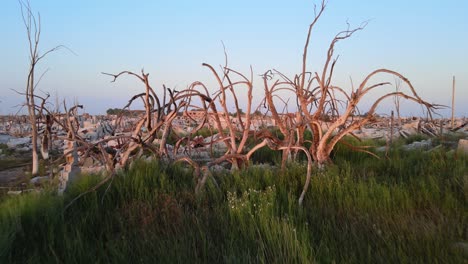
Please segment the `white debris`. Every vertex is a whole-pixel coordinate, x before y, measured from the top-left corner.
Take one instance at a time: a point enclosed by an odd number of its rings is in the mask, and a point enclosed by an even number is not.
[[[418,141],[416,141],[410,144],[404,146],[402,147],[406,150],[425,149],[430,149],[432,145],[432,142],[429,138],[428,140]]]
[[[36,185],[40,185],[44,183],[45,182],[49,181],[50,178],[47,176],[39,176],[32,178],[30,181],[30,183]]]
[[[30,137],[25,137],[21,138],[10,138],[8,142],[7,141],[7,146],[10,148],[16,148],[21,145],[31,144],[31,142],[32,142]]]
[[[8,141],[13,138],[13,137],[7,134],[0,134],[0,144],[7,144]]]

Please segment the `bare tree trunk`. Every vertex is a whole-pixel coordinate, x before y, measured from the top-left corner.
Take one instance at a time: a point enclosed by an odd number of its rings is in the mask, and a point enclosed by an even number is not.
[[[31,63],[28,81],[27,86],[27,91],[26,95],[27,99],[27,104],[29,115],[29,119],[31,126],[31,132],[32,146],[31,144],[32,152],[32,170],[31,172],[32,176],[36,176],[38,174],[39,164],[39,157],[37,151],[38,150],[37,145],[37,141],[38,137],[37,132],[36,113],[35,111],[34,90],[34,84],[35,63],[33,63],[34,57]]]
[[[19,0],[24,26],[25,24],[29,47],[29,52],[30,66],[26,86],[26,90],[24,94],[26,98],[26,103],[28,110],[31,127],[32,147],[32,176],[37,175],[39,166],[39,162],[37,142],[38,138],[36,109],[35,98],[36,97],[35,90],[37,83],[35,79],[35,68],[38,62],[50,53],[55,51],[62,46],[57,46],[41,54],[39,51],[39,46],[41,31],[41,24],[40,16],[39,14],[37,20],[33,13],[30,6],[29,1],[25,2]]]
[[[166,146],[167,142],[167,139],[171,131],[172,127],[172,126],[171,122],[167,122],[164,127],[162,135],[160,141],[159,151],[160,155],[167,156],[168,154]]]
[[[454,116],[455,94],[455,76],[453,76],[452,91],[452,107],[451,124],[451,128],[454,129]]]
[[[394,99],[395,108],[397,115],[398,121],[397,126],[401,127],[401,123],[400,106],[400,101],[401,97],[399,96],[395,96]],[[395,78],[396,92],[400,92],[401,80],[397,78]]]
[[[39,166],[39,159],[37,151],[37,143],[33,143],[32,147],[32,172],[31,170],[32,176],[36,176],[38,174]],[[36,140],[37,140],[37,133],[34,133],[33,132],[32,137],[33,142]],[[37,130],[35,131],[37,132]]]
[[[391,146],[393,142],[393,138],[394,124],[394,111],[391,111],[390,129],[390,139],[389,137],[390,146]]]

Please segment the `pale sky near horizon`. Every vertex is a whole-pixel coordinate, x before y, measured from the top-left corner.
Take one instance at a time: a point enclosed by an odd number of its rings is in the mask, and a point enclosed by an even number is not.
[[[64,45],[73,50],[74,54],[64,49],[48,56],[40,65],[39,72],[49,69],[38,89],[71,101],[75,99],[85,106],[86,111],[95,114],[105,113],[108,108],[122,107],[132,95],[143,91],[143,86],[129,76],[114,83],[100,72],[116,73],[125,70],[139,72],[143,68],[149,73],[153,86],[158,90],[164,84],[169,87],[182,89],[194,81],[199,80],[214,85],[212,74],[200,64],[204,62],[217,66],[224,64],[223,41],[229,56],[229,66],[248,74],[251,64],[255,76],[254,101],[262,97],[263,88],[259,75],[270,69],[278,69],[291,77],[300,71],[303,47],[308,27],[314,16],[313,5],[317,0],[278,1],[274,0],[202,1],[150,1],[86,0],[78,1],[30,0],[33,11],[41,14],[42,30],[40,49],[44,51],[57,45]],[[347,20],[353,27],[369,19],[369,25],[349,39],[338,43],[335,54],[340,55],[335,74],[335,83],[350,90],[350,76],[356,86],[373,69],[386,68],[398,71],[410,80],[422,98],[432,103],[451,106],[452,76],[456,76],[456,116],[468,116],[468,0],[420,1],[330,0],[323,16],[317,24],[311,42],[308,70],[321,71],[329,42],[338,31],[345,29]],[[28,69],[27,38],[18,0],[2,0],[0,18],[0,114],[16,113],[24,99],[11,90],[24,90]],[[403,115],[421,115],[420,107],[410,103],[403,103],[402,108]],[[389,114],[391,104],[385,104],[377,112]],[[438,112],[445,116],[450,116],[450,108]],[[388,80],[387,76],[375,80]],[[386,91],[394,91],[391,85]]]

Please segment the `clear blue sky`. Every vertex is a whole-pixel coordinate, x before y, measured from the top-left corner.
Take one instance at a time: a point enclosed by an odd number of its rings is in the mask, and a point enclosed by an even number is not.
[[[107,108],[123,106],[132,95],[143,90],[143,86],[129,77],[115,83],[110,83],[110,78],[100,72],[139,71],[143,68],[149,73],[154,86],[158,89],[163,83],[170,87],[183,88],[197,79],[212,84],[212,75],[200,64],[206,62],[217,66],[224,63],[222,40],[226,46],[231,67],[247,72],[251,64],[256,75],[274,67],[290,75],[300,70],[302,51],[308,25],[313,17],[313,0],[286,1],[265,0],[211,1],[158,1],[89,0],[73,1],[31,0],[33,11],[41,13],[42,23],[41,51],[63,43],[77,54],[63,50],[52,54],[42,62],[40,70],[50,69],[38,88],[82,103],[90,113],[104,113]],[[335,33],[345,28],[347,20],[352,25],[359,25],[362,21],[371,20],[367,28],[337,46],[336,54],[341,54],[336,73],[336,83],[348,87],[350,75],[356,85],[368,73],[374,69],[383,67],[399,71],[410,79],[422,97],[431,102],[450,105],[452,75],[457,77],[456,115],[468,117],[468,0],[420,1],[394,0],[390,1],[360,0],[356,1],[330,0],[326,11],[317,25],[311,44],[309,70],[319,70],[323,62],[327,45]],[[18,2],[14,0],[2,0],[0,13],[0,114],[13,113],[19,109],[12,107],[24,101],[10,89],[24,90],[28,65],[27,40]],[[411,104],[403,104],[405,114],[420,115],[420,108]],[[256,99],[261,97],[263,88],[257,80],[254,94]],[[384,114],[390,111],[384,107],[378,110]],[[450,111],[445,109],[442,114],[449,115]]]

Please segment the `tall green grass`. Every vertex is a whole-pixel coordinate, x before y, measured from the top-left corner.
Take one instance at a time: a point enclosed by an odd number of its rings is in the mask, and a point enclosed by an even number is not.
[[[306,165],[302,164],[291,164],[283,172],[277,167],[252,167],[245,171],[215,173],[199,196],[194,195],[195,182],[190,168],[138,161],[129,170],[118,175],[107,185],[83,197],[64,210],[69,201],[98,182],[99,176],[84,176],[61,198],[51,191],[30,194],[10,198],[0,203],[0,263],[7,263],[272,263],[463,263],[468,260],[453,247],[454,243],[468,241],[466,182],[467,173],[465,156],[447,156],[444,151],[431,152],[406,152],[396,149],[389,153],[391,159],[375,159],[367,155],[353,152],[339,145],[334,153],[335,164],[322,171],[315,171],[303,205],[299,206],[297,201],[305,180]]]

